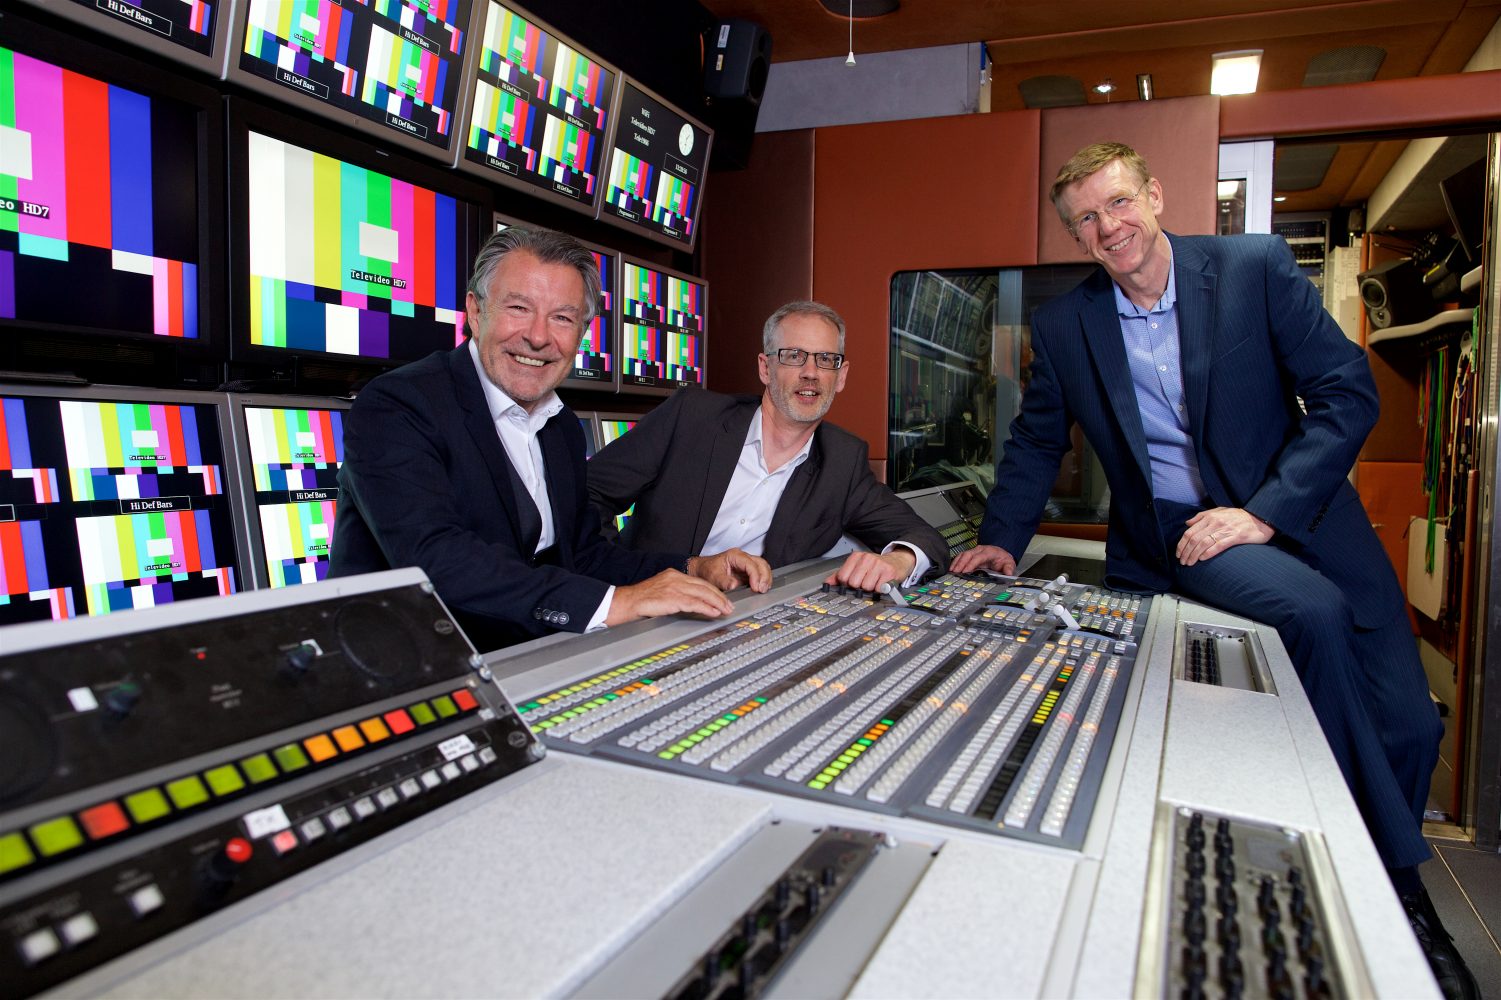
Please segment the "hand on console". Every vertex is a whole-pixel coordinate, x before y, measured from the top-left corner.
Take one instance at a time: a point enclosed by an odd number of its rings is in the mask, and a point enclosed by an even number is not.
[[[644,618],[683,613],[715,618],[731,613],[733,604],[711,583],[675,570],[665,570],[637,584],[616,587],[604,625],[614,627]]]
[[[1016,567],[1016,559],[1006,550],[997,546],[985,545],[979,545],[960,553],[951,562],[950,571],[956,573],[970,573],[987,570],[1007,575],[1014,575]]]
[[[899,584],[911,574],[917,560],[911,551],[903,547],[894,547],[891,552],[884,554],[872,552],[855,552],[850,554],[840,568],[823,581],[828,584],[837,584],[873,593],[878,592],[884,583],[895,582]]]
[[[722,591],[729,591],[746,584],[753,592],[764,593],[770,588],[772,580],[772,569],[764,559],[733,547],[716,554],[690,557],[687,566],[688,574],[708,582]]]

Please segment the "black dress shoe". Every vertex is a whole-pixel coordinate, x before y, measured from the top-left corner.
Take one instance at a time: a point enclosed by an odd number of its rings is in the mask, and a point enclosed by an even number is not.
[[[1416,893],[1400,896],[1401,900],[1415,935],[1427,959],[1434,976],[1446,1000],[1479,1000],[1480,993],[1474,977],[1439,918],[1425,888]]]

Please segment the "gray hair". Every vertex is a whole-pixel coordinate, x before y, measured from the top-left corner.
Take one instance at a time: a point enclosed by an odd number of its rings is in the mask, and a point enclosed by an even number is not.
[[[557,231],[519,226],[509,226],[490,237],[478,253],[467,291],[474,296],[483,311],[489,286],[501,261],[512,252],[526,251],[545,264],[561,264],[573,267],[578,271],[584,283],[585,299],[581,326],[587,326],[596,315],[601,291],[601,279],[592,253],[576,237]]]
[[[763,353],[771,353],[775,348],[775,335],[782,322],[790,316],[813,316],[823,319],[837,330],[838,338],[838,353],[845,353],[846,325],[841,316],[832,307],[813,301],[801,300],[787,303],[776,310],[766,321],[763,328]]]

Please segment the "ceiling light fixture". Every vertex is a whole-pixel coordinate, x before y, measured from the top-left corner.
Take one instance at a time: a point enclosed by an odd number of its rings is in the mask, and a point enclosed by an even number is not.
[[[1212,54],[1212,72],[1210,92],[1216,95],[1248,94],[1256,91],[1263,50],[1241,50]]]
[[[1276,203],[1282,203],[1287,200],[1287,196],[1279,195],[1275,195],[1272,200]]]
[[[849,15],[849,51],[845,62],[845,66],[852,67],[856,64],[855,56],[853,52],[853,10],[854,0],[850,0]]]
[[[1110,78],[1107,78],[1094,86],[1094,91],[1101,94],[1107,95],[1115,90],[1115,86]]]
[[[1238,195],[1241,181],[1237,180],[1219,180],[1217,183],[1217,196],[1219,200],[1224,200],[1233,198]]]
[[[1148,101],[1153,100],[1154,94],[1153,82],[1151,74],[1145,73],[1136,75],[1136,80],[1139,100]]]

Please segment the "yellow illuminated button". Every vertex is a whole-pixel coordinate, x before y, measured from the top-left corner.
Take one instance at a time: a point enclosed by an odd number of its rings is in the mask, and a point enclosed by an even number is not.
[[[204,775],[209,787],[215,796],[225,796],[241,790],[245,787],[245,780],[241,776],[238,770],[230,763],[207,771]]]
[[[447,718],[459,714],[459,710],[450,696],[443,695],[432,699],[432,704],[440,717]]]
[[[31,826],[29,830],[33,842],[43,857],[50,857],[80,846],[84,840],[83,833],[71,816],[63,816]]]
[[[372,743],[389,738],[390,732],[384,721],[376,717],[361,721],[359,727],[365,738]]]
[[[146,823],[171,813],[171,808],[166,797],[159,788],[150,788],[125,797],[124,801],[127,810],[137,823]]]
[[[435,722],[437,717],[431,707],[426,702],[422,702],[408,707],[408,711],[419,726],[427,725]]]
[[[337,728],[332,733],[332,737],[342,751],[349,752],[359,749],[365,745],[365,741],[360,735],[358,730],[354,725]]]
[[[278,766],[285,772],[292,772],[309,766],[309,760],[302,748],[295,744],[289,744],[273,749],[272,754]]]
[[[303,741],[303,745],[314,762],[323,762],[337,755],[338,751],[327,734],[319,734]]]
[[[196,775],[192,775],[170,782],[166,786],[166,791],[172,802],[178,809],[187,809],[201,804],[209,799],[208,790]]]
[[[15,832],[0,836],[0,875],[30,864],[35,860],[34,854],[21,833]]]
[[[252,784],[259,784],[275,778],[278,772],[275,765],[267,754],[261,753],[240,761],[239,765]]]

